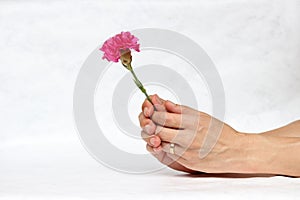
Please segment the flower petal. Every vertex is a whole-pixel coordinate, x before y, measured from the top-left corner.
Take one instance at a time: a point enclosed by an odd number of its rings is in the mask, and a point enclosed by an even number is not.
[[[120,58],[120,50],[133,49],[138,52],[140,51],[140,44],[136,43],[138,42],[138,38],[137,38],[129,32],[128,31],[126,32],[122,32],[112,37],[105,41],[103,45],[99,50],[103,51],[104,53],[102,59],[106,59],[109,61],[118,62],[118,61]]]

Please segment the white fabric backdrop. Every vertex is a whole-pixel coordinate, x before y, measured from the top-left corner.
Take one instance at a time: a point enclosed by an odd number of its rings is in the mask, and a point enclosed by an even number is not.
[[[284,177],[262,178],[193,178],[168,170],[142,176],[123,174],[107,169],[91,158],[81,145],[76,133],[72,112],[72,96],[75,80],[82,64],[92,50],[108,37],[123,30],[152,27],[174,30],[186,35],[201,45],[211,57],[219,71],[225,88],[226,102],[226,121],[236,129],[247,132],[259,132],[280,126],[300,118],[300,60],[300,2],[296,0],[279,1],[273,0],[257,0],[249,1],[243,0],[157,1],[131,1],[127,0],[109,1],[73,1],[69,0],[57,1],[0,1],[0,112],[0,199],[113,199],[142,197],[146,199],[179,198],[201,198],[212,199],[217,198],[244,199],[251,198],[264,199],[270,197],[277,199],[296,199],[300,194],[299,180]]]

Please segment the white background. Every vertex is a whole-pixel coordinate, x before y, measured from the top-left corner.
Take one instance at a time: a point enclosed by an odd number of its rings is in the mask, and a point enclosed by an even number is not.
[[[242,179],[238,178],[194,178],[169,170],[142,176],[123,174],[109,170],[97,162],[84,150],[78,138],[73,120],[72,107],[72,97],[74,84],[81,66],[89,54],[107,38],[121,31],[142,28],[160,28],[173,30],[188,36],[204,48],[215,64],[220,74],[225,88],[226,102],[226,114],[225,121],[240,131],[249,132],[259,132],[278,127],[300,118],[300,59],[300,0],[279,1],[271,0],[257,0],[247,1],[243,0],[145,1],[90,1],[73,1],[69,0],[57,1],[16,1],[2,0],[0,4],[0,153],[0,199],[129,199],[136,198],[155,199],[204,198],[208,199],[221,198],[251,198],[296,199],[300,194],[299,180],[283,177]]]

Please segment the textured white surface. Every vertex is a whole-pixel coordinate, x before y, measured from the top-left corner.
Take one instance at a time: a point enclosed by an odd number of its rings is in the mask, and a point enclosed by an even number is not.
[[[300,188],[298,179],[283,177],[261,178],[231,178],[225,176],[217,177],[212,176],[204,177],[195,177],[168,170],[167,169],[154,174],[132,175],[115,172],[104,167],[91,158],[85,150],[80,146],[79,142],[73,142],[67,141],[63,142],[44,140],[46,141],[40,141],[0,149],[0,175],[1,179],[0,186],[0,200],[13,199],[28,199],[32,200],[47,199],[151,199],[164,199],[168,198],[177,199],[251,199],[298,199]]]
[[[193,178],[168,170],[143,176],[122,174],[106,169],[90,157],[80,144],[74,126],[72,112],[72,93],[77,73],[89,53],[107,37],[120,31],[151,27],[170,29],[186,35],[196,41],[205,49],[216,65],[222,78],[226,96],[226,122],[239,130],[247,132],[258,132],[280,126],[300,117],[300,59],[300,2],[296,0],[279,1],[271,0],[256,0],[250,1],[242,0],[162,1],[73,1],[69,0],[57,1],[8,1],[0,1],[0,112],[0,199],[131,199],[135,198],[154,199],[189,199],[201,198],[210,199],[220,198],[231,199],[297,199],[300,195],[299,180],[284,177],[262,178]]]

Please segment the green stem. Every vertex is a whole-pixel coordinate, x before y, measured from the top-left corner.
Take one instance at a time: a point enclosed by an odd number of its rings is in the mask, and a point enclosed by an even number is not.
[[[152,101],[146,91],[146,90],[143,85],[139,80],[136,75],[132,67],[131,68],[131,64],[128,68],[132,75],[133,75],[134,79],[134,81],[137,86],[145,95],[148,101],[153,105],[154,109],[155,111],[156,109]]]

